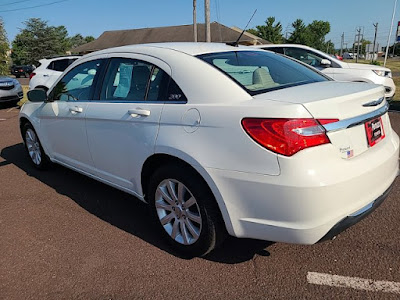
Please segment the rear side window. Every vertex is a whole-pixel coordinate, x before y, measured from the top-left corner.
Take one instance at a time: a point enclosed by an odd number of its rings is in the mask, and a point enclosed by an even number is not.
[[[62,72],[71,64],[77,59],[75,58],[68,58],[70,59],[65,59],[55,60],[49,64],[49,65],[47,68],[52,70]]]
[[[124,58],[113,58],[110,62],[105,76],[100,95],[100,100],[113,101],[174,101],[178,100],[181,101],[186,99],[182,92],[168,74],[158,67],[150,63],[134,59]]]
[[[276,53],[283,54],[284,54],[284,49],[281,47],[268,47],[266,48],[262,48],[265,50],[271,51]]]
[[[326,77],[310,68],[282,56],[264,51],[239,51],[235,52],[228,52],[205,54],[198,57],[209,63],[217,68],[233,79],[249,93],[252,95],[263,93],[273,90],[328,80]]]

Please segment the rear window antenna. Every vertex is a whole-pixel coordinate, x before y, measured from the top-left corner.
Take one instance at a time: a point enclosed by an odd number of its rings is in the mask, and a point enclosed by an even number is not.
[[[228,45],[232,46],[237,47],[242,36],[246,30],[248,26],[253,18],[257,11],[257,10],[256,8],[253,14],[249,20],[243,31],[241,33],[238,38],[235,42],[225,43]]]

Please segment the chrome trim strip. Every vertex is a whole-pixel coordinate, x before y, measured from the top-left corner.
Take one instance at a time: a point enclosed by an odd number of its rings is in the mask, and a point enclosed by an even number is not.
[[[361,106],[366,107],[377,106],[383,102],[385,98],[383,97],[382,97],[377,100],[366,103],[365,103]]]
[[[389,104],[387,102],[385,105],[378,109],[372,112],[365,114],[352,118],[341,120],[337,122],[331,123],[324,125],[323,126],[327,132],[332,132],[336,131],[353,127],[364,123],[368,121],[381,116],[388,112],[389,108]]]
[[[376,202],[374,201],[371,202],[362,208],[352,214],[348,215],[351,217],[354,217],[359,215],[367,211],[372,208],[374,203]]]

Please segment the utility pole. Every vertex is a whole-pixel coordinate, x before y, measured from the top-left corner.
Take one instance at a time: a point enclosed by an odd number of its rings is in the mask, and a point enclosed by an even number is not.
[[[377,37],[378,25],[378,23],[373,24],[374,28],[375,26],[375,31],[373,45],[373,52],[371,61],[372,63],[375,59],[375,49]]]
[[[343,34],[341,36],[341,45],[340,56],[342,57],[343,56],[343,52],[344,38],[344,31]]]
[[[210,22],[210,0],[205,0],[205,30],[206,42],[211,42]]]
[[[361,30],[361,26],[358,30],[357,28],[357,34],[356,36],[358,37],[357,46],[356,63],[358,63],[359,54],[360,44]]]
[[[390,31],[388,37],[386,51],[385,55],[384,66],[386,66],[387,59],[389,48],[390,41],[392,29],[393,29],[393,25],[395,14],[397,4],[397,0],[395,0],[393,11],[391,25]]]
[[[197,5],[196,0],[193,0],[193,30],[194,38],[194,42],[197,42]]]
[[[396,31],[396,33],[395,40],[393,46],[393,54],[392,52],[393,58],[395,54],[395,50],[397,42],[397,37],[399,33],[398,30],[399,32],[399,23]]]

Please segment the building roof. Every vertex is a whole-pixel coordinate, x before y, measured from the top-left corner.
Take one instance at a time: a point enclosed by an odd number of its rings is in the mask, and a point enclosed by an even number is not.
[[[165,27],[147,28],[125,30],[105,31],[98,39],[71,50],[74,53],[79,53],[83,54],[114,47],[136,44],[140,44],[166,42],[193,42],[193,24],[188,25],[174,26]],[[211,25],[211,42],[222,42],[224,43],[236,41],[241,32],[239,28],[230,28],[214,21]],[[241,38],[239,43],[248,45],[263,44],[268,44],[271,43],[247,32],[245,32]],[[197,24],[198,38],[198,42],[205,42],[205,24]]]

